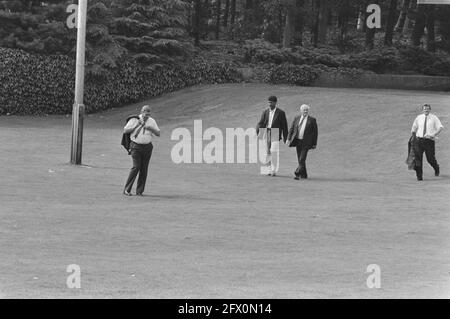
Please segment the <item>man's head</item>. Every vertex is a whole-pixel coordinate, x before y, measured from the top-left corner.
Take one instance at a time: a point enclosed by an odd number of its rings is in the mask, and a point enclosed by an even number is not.
[[[304,104],[300,106],[299,109],[298,108],[300,114],[304,116],[307,116],[309,112],[310,106],[305,104]]]
[[[269,103],[269,106],[271,110],[275,109],[277,102],[277,97],[275,96],[270,96],[268,99]]]
[[[146,118],[146,119],[150,117],[151,109],[152,108],[148,105],[144,105],[141,110],[141,113],[144,118]]]
[[[425,115],[428,115],[429,114],[431,110],[431,106],[429,104],[425,104],[422,106],[422,110]]]

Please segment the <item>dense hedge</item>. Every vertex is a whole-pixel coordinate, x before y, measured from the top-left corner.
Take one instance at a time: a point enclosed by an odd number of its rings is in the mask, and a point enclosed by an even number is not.
[[[288,63],[298,65],[317,65],[319,64],[334,68],[340,68],[338,67],[363,69],[381,74],[386,73],[397,73],[401,74],[410,73],[432,75],[441,75],[450,76],[450,70],[447,68],[450,63],[450,58],[428,52],[420,48],[408,46],[396,47],[382,47],[354,54],[340,54],[334,50],[324,48],[320,49],[310,49],[302,47],[298,47],[291,49],[279,49],[274,45],[259,39],[246,41],[244,59],[246,63],[261,64],[280,64]]]
[[[264,81],[268,83],[277,84],[289,84],[303,86],[309,86],[316,80],[320,73],[319,69],[312,66],[304,65],[299,66],[299,65],[290,64],[286,63],[287,64],[277,65],[273,66],[269,71]]]
[[[32,55],[19,50],[0,48],[0,115],[11,114],[23,115],[64,114],[71,113],[74,96],[75,61],[66,56],[54,56]],[[135,102],[185,87],[203,83],[226,83],[241,81],[241,74],[228,63],[209,63],[205,60],[197,59],[188,62],[184,65],[156,65],[151,68],[143,68],[135,62],[125,62],[104,77],[99,77],[90,74],[86,74],[84,102],[86,106],[86,112],[90,113]]]
[[[309,65],[298,65],[286,63],[279,65],[273,65],[269,68],[263,82],[274,84],[287,84],[303,86],[311,86],[317,78],[324,72],[330,74],[337,74],[345,76],[353,80],[357,80],[360,75],[367,72],[360,69],[340,67],[336,68],[320,64],[311,66]]]

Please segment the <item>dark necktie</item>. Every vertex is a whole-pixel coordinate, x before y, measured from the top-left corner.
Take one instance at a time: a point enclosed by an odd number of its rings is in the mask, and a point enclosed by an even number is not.
[[[423,137],[427,136],[426,135],[427,129],[427,114],[425,117],[423,132]]]
[[[141,125],[136,132],[134,136],[134,138],[138,138],[137,137],[142,129],[143,129],[143,133],[145,133],[145,129],[144,127],[145,123]]]

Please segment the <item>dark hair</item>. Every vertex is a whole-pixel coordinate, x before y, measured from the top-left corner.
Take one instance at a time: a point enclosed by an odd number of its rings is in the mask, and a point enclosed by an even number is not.
[[[273,96],[271,96],[267,99],[272,102],[277,102],[277,97],[272,95]]]
[[[427,107],[431,110],[431,106],[429,104],[424,104],[422,107],[423,110],[426,106]]]

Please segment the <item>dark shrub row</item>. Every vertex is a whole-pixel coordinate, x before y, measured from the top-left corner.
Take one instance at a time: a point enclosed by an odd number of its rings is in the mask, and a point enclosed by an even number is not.
[[[32,55],[19,50],[0,48],[0,115],[11,114],[23,115],[64,114],[71,113],[74,95],[75,61],[66,56],[54,56]],[[237,70],[227,63],[210,63],[201,59],[195,59],[183,65],[156,65],[151,68],[143,68],[135,62],[124,62],[117,68],[101,77],[90,74],[86,74],[84,101],[87,112],[91,113],[106,109],[140,101],[146,98],[159,95],[188,86],[205,83],[231,83],[241,81],[241,75]]]
[[[432,75],[441,75],[450,76],[450,72],[447,66],[450,62],[449,58],[428,52],[420,48],[407,46],[398,47],[381,47],[355,54],[339,54],[335,51],[324,49],[309,49],[302,47],[298,47],[291,49],[279,49],[274,45],[259,39],[246,41],[244,46],[245,52],[244,58],[246,63],[261,64],[282,64],[287,63],[299,65],[305,64],[310,65],[322,64],[326,66],[335,68],[339,67],[363,69],[382,74],[385,73],[400,73],[398,74],[410,73]]]
[[[366,71],[360,70],[362,69],[339,67],[335,68],[320,64],[316,65],[298,65],[285,63],[280,65],[274,65],[269,69],[265,78],[264,77],[264,82],[274,84],[286,84],[304,86],[311,86],[320,75],[323,72],[342,75],[356,81],[360,75]]]
[[[264,81],[268,83],[277,84],[287,84],[303,86],[310,86],[316,80],[320,73],[319,69],[315,67],[307,65],[297,65],[285,63],[286,64],[277,65],[273,66],[269,71]]]

